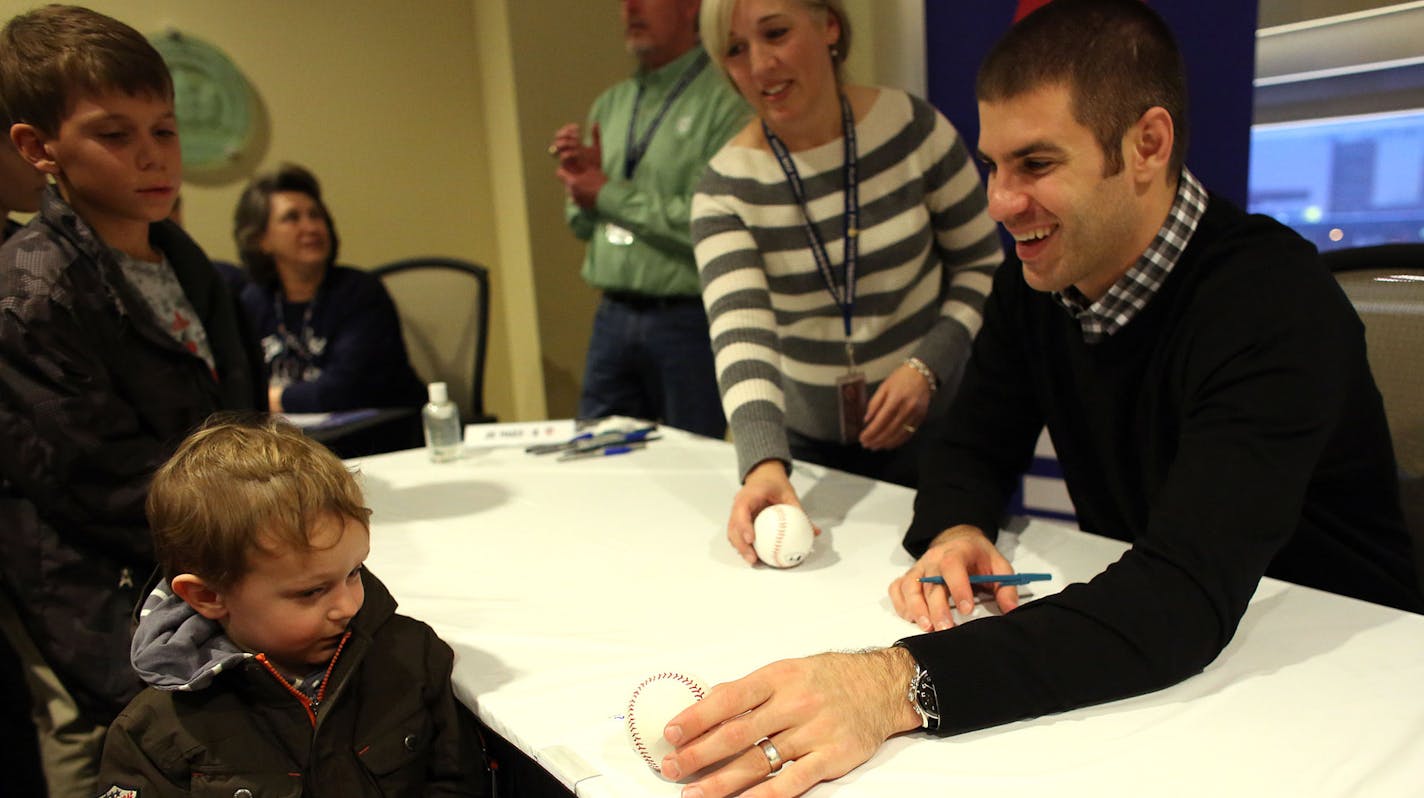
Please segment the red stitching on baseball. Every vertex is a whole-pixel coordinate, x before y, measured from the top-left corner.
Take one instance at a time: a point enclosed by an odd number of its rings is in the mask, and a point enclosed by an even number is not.
[[[787,524],[786,521],[786,510],[779,506],[775,508],[778,522],[777,526],[777,530],[773,547],[773,563],[784,568],[785,565],[781,557],[781,549]]]
[[[687,687],[696,699],[700,701],[705,697],[702,687],[694,680],[683,674],[675,672],[662,672],[646,678],[637,686],[629,700],[626,724],[635,747],[641,757],[656,774],[661,772],[658,764],[653,761],[650,753],[636,727],[636,717],[635,706],[637,699],[645,687],[655,681],[671,679]]]

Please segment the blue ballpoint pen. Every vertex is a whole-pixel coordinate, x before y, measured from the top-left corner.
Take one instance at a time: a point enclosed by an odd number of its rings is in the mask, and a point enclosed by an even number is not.
[[[546,454],[571,451],[583,451],[640,440],[656,430],[656,426],[650,426],[630,431],[613,431],[595,434],[591,432],[582,433],[564,442],[535,444],[525,448],[526,453],[535,454]]]
[[[656,427],[646,427],[623,433],[617,433],[613,438],[609,439],[602,436],[595,436],[591,439],[577,443],[571,447],[571,452],[576,454],[596,450],[619,446],[656,440]]]
[[[969,576],[968,580],[971,585],[977,584],[996,583],[1002,586],[1006,585],[1015,586],[1026,584],[1032,582],[1051,580],[1052,575],[1047,573],[1017,573],[1015,574],[979,574]],[[920,577],[920,583],[944,584],[944,578],[940,576]]]

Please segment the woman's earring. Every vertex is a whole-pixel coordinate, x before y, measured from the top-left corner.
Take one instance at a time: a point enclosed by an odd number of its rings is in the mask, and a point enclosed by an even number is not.
[[[833,44],[829,47],[830,58],[834,61],[832,62],[840,60],[841,55],[840,51],[837,45]]]

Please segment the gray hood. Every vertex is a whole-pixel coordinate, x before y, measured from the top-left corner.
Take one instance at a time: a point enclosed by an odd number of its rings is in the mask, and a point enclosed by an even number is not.
[[[150,686],[165,691],[192,691],[206,688],[219,673],[236,668],[255,655],[241,649],[227,637],[221,625],[202,616],[171,591],[167,580],[162,580],[144,602],[131,646],[131,662],[141,679]]]

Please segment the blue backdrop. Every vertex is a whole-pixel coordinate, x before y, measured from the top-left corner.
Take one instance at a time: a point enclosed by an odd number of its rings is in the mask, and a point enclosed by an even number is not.
[[[1240,0],[1149,0],[1174,31],[1187,66],[1191,131],[1187,164],[1208,188],[1245,207],[1247,192],[1257,2]],[[1043,0],[925,0],[928,99],[950,119],[973,150],[978,138],[978,120],[973,85],[979,63],[1012,22],[1020,6],[1037,7]]]

